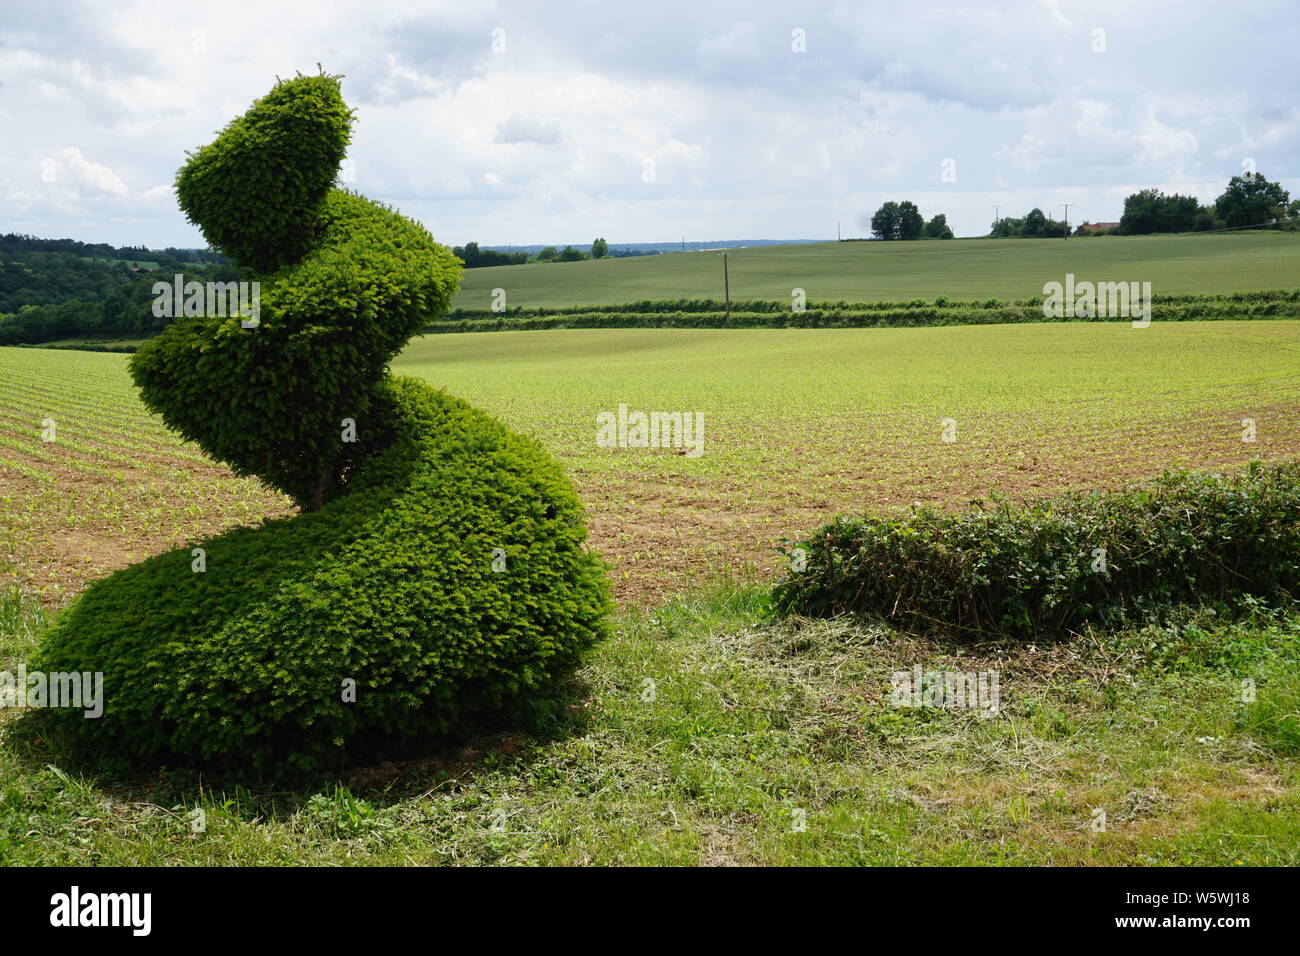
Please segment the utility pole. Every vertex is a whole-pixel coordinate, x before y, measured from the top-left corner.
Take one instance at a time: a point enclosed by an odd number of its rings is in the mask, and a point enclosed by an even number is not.
[[[841,230],[840,221],[837,221],[837,241],[842,241],[842,235]]]
[[[726,315],[729,321],[730,302],[729,295],[729,281],[727,257],[728,253],[722,253],[724,272],[724,292],[726,305],[725,306]]]
[[[1068,240],[1069,229],[1068,228],[1068,211],[1069,203],[1062,203],[1065,210],[1065,229],[1063,238]]]
[[[996,234],[998,224],[1000,220],[999,213],[1001,207],[995,206],[995,212],[994,233]]]
[[[684,254],[685,250],[685,246],[684,235],[682,238],[681,249],[681,250]]]

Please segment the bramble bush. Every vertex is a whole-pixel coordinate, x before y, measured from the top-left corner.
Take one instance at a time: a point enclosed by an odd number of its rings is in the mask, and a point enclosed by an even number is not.
[[[1169,472],[1150,483],[1114,492],[1071,493],[1018,505],[1008,501],[978,502],[959,514],[917,509],[901,517],[842,518],[825,526],[800,545],[786,577],[774,589],[772,606],[777,613],[819,616],[852,613],[881,617],[907,629],[974,637],[1001,636],[1030,639],[1063,637],[1090,624],[1109,625],[1152,618],[1175,606],[1234,602],[1246,598],[1287,606],[1300,596],[1300,464],[1288,463],[1268,467],[1255,462],[1244,471],[1229,475]]]
[[[607,632],[609,601],[605,567],[588,549],[581,505],[562,469],[541,447],[452,396],[414,380],[390,378],[386,364],[420,325],[444,310],[459,280],[459,264],[422,226],[385,207],[331,185],[351,121],[335,76],[285,80],[188,162],[177,179],[182,207],[263,288],[260,326],[242,329],[239,316],[181,319],[135,353],[130,368],[148,407],[214,457],[295,497],[303,513],[200,541],[202,568],[190,547],[158,555],[95,583],[52,624],[30,666],[44,671],[103,671],[105,710],[97,720],[73,711],[38,711],[56,740],[74,751],[145,761],[190,761],[265,769],[316,767],[371,739],[445,732],[461,718],[549,686]],[[356,441],[347,440],[344,418],[353,420]]]

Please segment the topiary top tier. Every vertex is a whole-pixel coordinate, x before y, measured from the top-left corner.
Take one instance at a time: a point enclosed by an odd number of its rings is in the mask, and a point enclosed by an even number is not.
[[[285,80],[189,159],[176,180],[182,209],[261,286],[260,324],[245,329],[239,316],[182,318],[140,349],[130,366],[147,406],[212,456],[293,496],[305,513],[203,541],[205,570],[196,570],[189,547],[154,557],[95,583],[54,622],[31,665],[42,671],[103,671],[106,710],[99,720],[60,710],[40,713],[63,743],[82,752],[110,752],[140,761],[177,760],[259,765],[312,765],[361,737],[448,729],[465,710],[499,706],[517,694],[549,684],[606,633],[609,602],[604,567],[586,548],[581,505],[560,466],[539,447],[474,408],[419,381],[388,377],[386,366],[421,325],[444,311],[459,282],[460,263],[421,226],[384,206],[331,185],[349,138],[351,116],[333,75]]]
[[[176,178],[180,205],[208,238],[247,271],[246,279],[261,282],[259,327],[243,329],[240,318],[182,318],[135,353],[130,370],[146,404],[176,430],[242,475],[257,475],[307,508],[317,508],[339,491],[354,463],[387,438],[372,412],[375,390],[389,362],[425,321],[444,312],[459,282],[460,262],[423,227],[383,205],[332,186],[349,139],[351,115],[340,94],[338,78],[324,75],[284,81],[191,157]],[[342,420],[370,421],[354,443],[342,441]]]

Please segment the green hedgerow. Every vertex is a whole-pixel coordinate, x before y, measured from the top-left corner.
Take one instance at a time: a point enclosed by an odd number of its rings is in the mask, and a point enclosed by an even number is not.
[[[1063,636],[1090,623],[1106,624],[1148,618],[1174,606],[1239,601],[1246,597],[1286,605],[1300,595],[1300,465],[1291,462],[1267,468],[1256,462],[1241,474],[1223,475],[1171,472],[1150,483],[1111,493],[1072,493],[1021,505],[1001,501],[954,514],[921,509],[899,518],[866,517],[833,521],[804,542],[790,573],[774,589],[773,606],[778,613],[822,616],[846,612],[877,615],[917,631],[936,630],[974,636],[1000,635],[1032,639]]]
[[[605,636],[610,605],[604,565],[586,549],[581,503],[559,465],[539,447],[467,404],[417,381],[391,379],[386,365],[421,325],[443,313],[459,282],[460,263],[421,226],[380,204],[330,186],[351,125],[335,76],[284,81],[189,161],[178,178],[182,206],[216,243],[262,284],[260,324],[244,328],[240,316],[183,318],[139,350],[129,366],[146,404],[214,457],[295,497],[304,513],[203,541],[138,563],[90,586],[45,634],[31,666],[42,671],[103,672],[104,712],[97,720],[55,709],[36,713],[69,749],[146,761],[181,760],[233,765],[310,767],[376,735],[418,736],[447,730],[467,712],[497,708],[573,669],[583,651]]]

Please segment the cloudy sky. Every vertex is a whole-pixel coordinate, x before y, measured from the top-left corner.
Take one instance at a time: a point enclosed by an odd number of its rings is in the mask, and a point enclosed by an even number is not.
[[[997,3],[689,2],[327,2],[73,3],[0,1],[0,231],[158,247],[204,244],[177,210],[170,183],[186,151],[203,143],[280,77],[324,68],[345,75],[344,95],[358,111],[347,184],[420,220],[447,244],[632,241],[832,237],[863,234],[862,220],[885,199],[913,199],[927,218],[944,211],[960,236],[985,233],[996,209],[1019,216],[1035,205],[1057,218],[1069,202],[1071,222],[1118,220],[1124,195],[1147,185],[1212,199],[1247,161],[1300,196],[1300,17],[1293,2],[1169,3],[1132,0],[1003,0]]]

